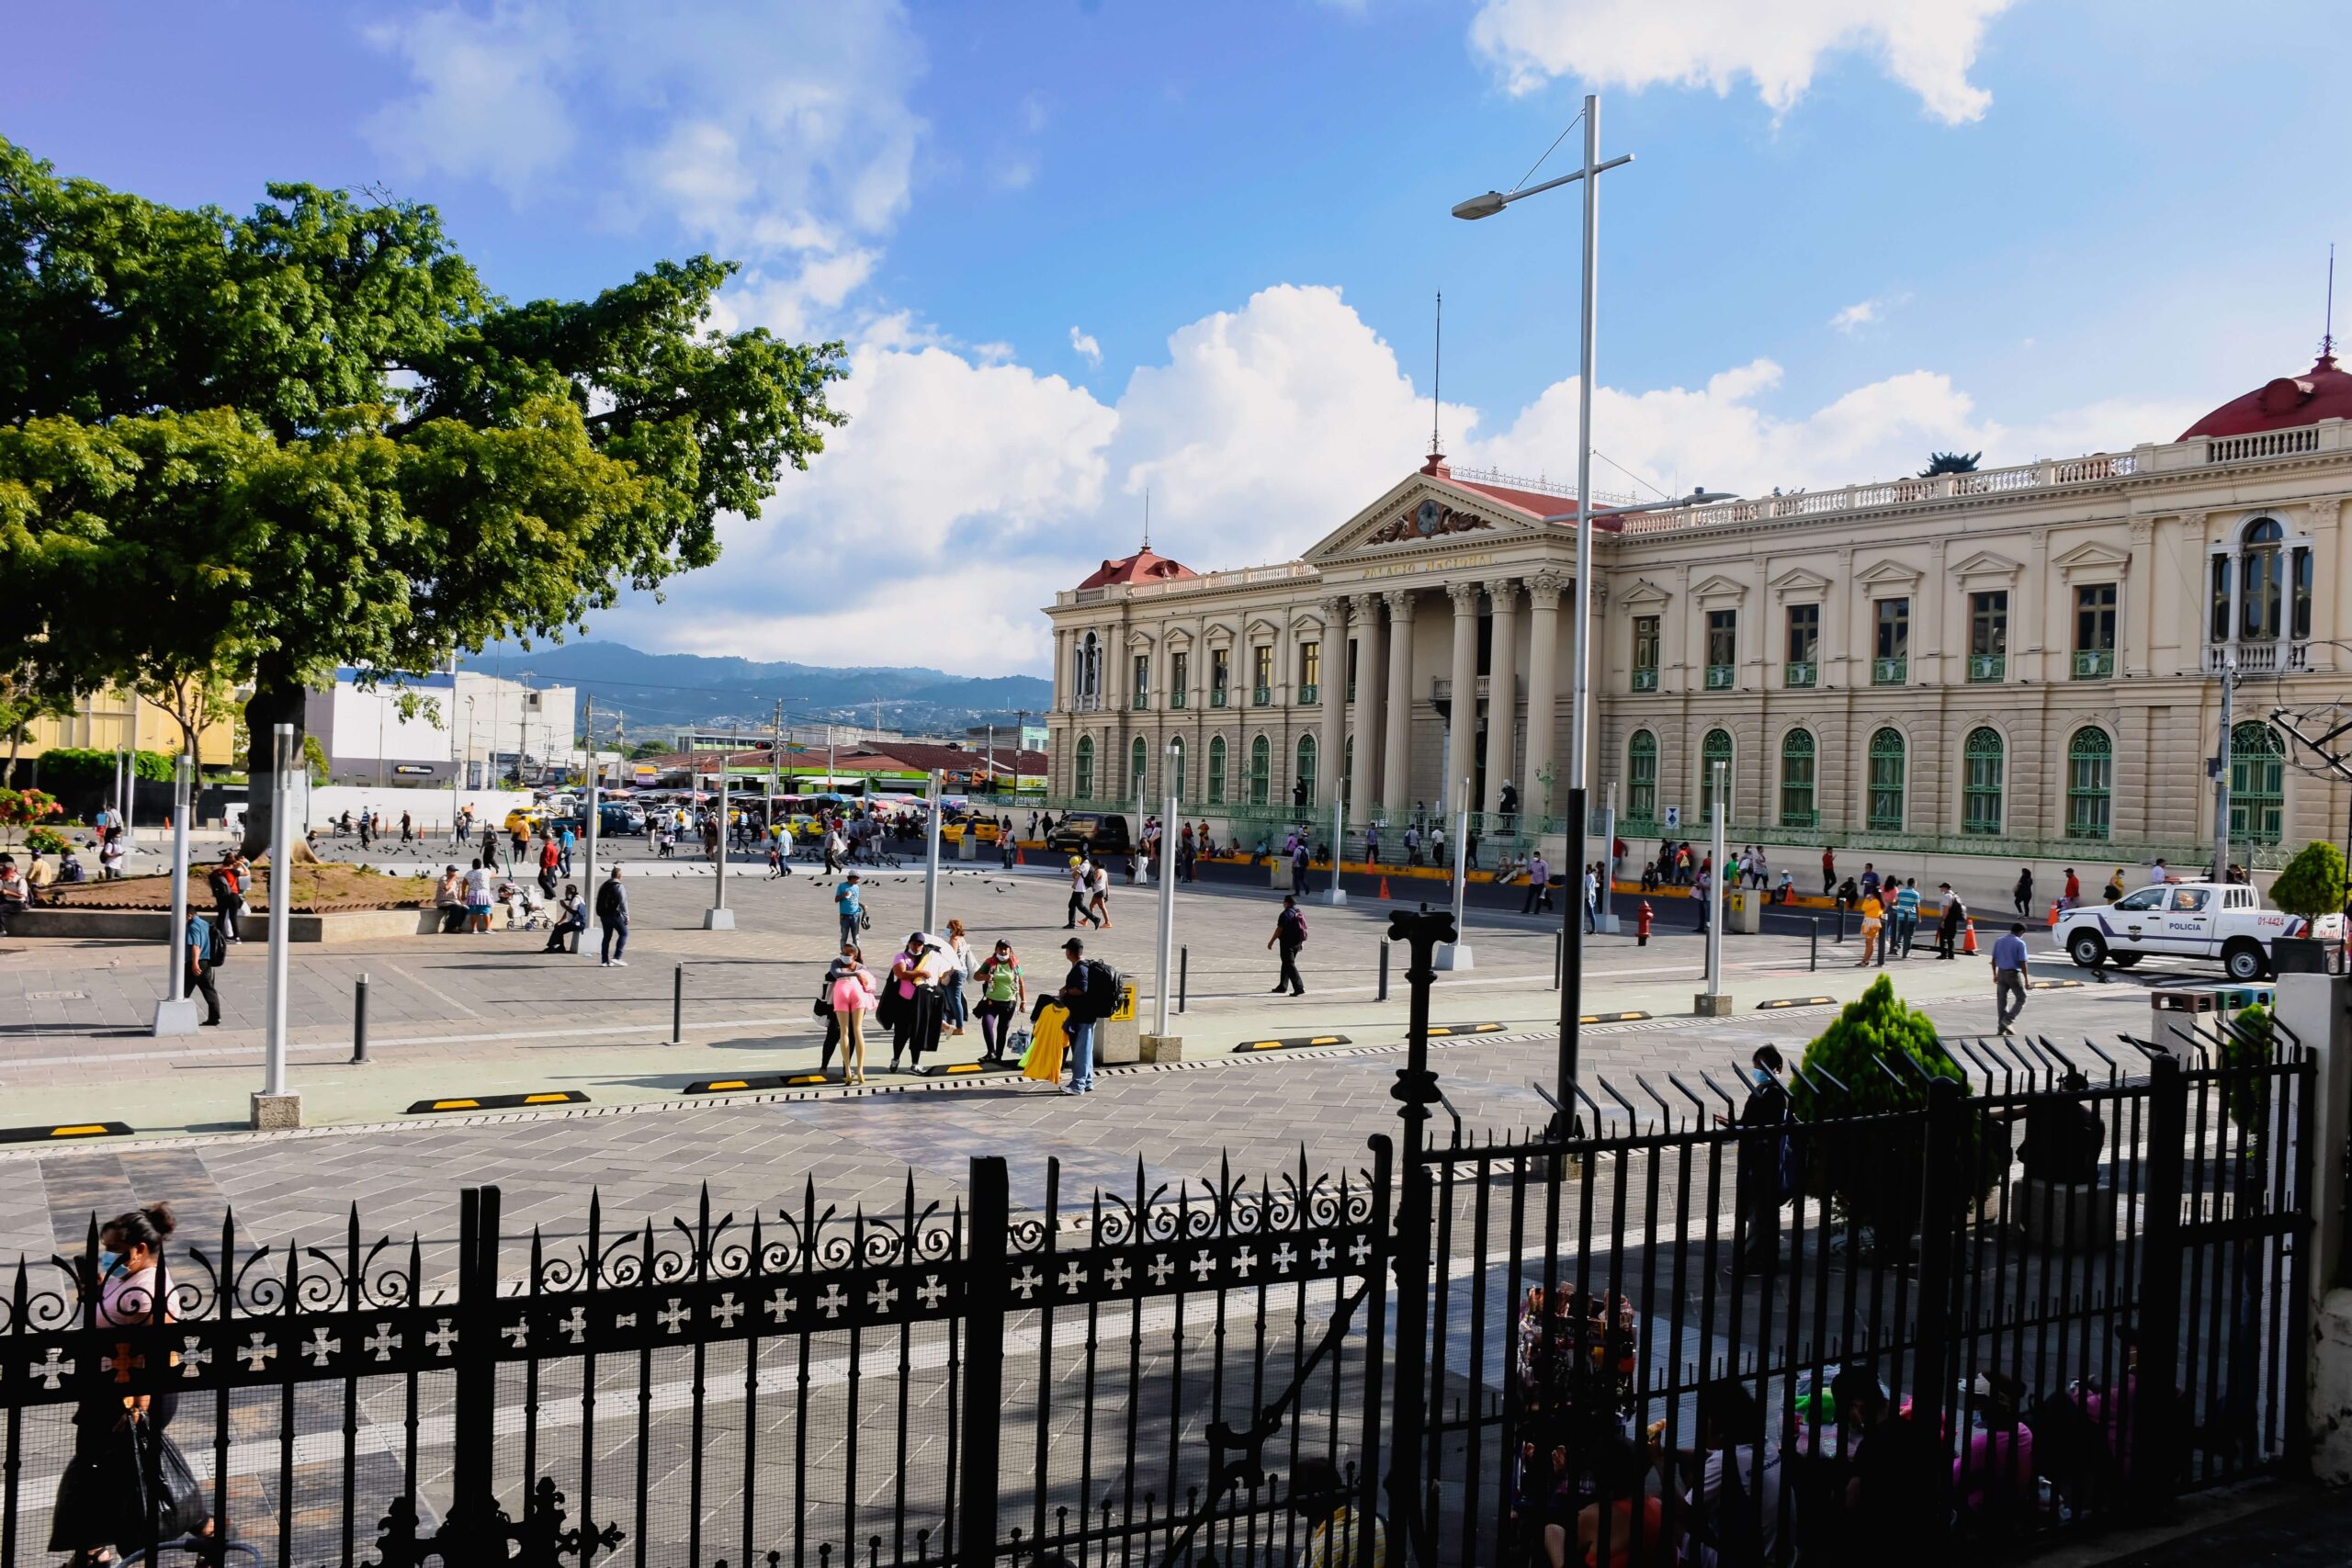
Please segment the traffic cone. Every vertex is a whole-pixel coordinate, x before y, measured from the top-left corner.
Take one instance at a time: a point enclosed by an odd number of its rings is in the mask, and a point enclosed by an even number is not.
[[[1384,874],[1380,879],[1377,898],[1382,901],[1385,901],[1390,898],[1390,895],[1387,881]]]
[[[1016,844],[1015,865],[1025,865],[1025,850]]]
[[[2055,929],[2059,923],[2060,914],[2060,907],[2058,901],[2053,900],[2050,909],[2047,923],[2049,929]]]
[[[1976,955],[1979,950],[1973,916],[1967,919],[1962,947],[1962,954],[1972,956]]]

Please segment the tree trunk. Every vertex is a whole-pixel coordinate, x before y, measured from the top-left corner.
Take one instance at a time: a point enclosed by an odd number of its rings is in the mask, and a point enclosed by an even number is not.
[[[0,771],[0,787],[14,789],[14,773],[19,759],[21,745],[25,736],[26,727],[22,722],[12,728],[8,755],[4,773]]]
[[[303,767],[302,742],[305,733],[306,690],[288,664],[273,655],[260,660],[253,694],[244,706],[248,730],[248,796],[242,853],[255,860],[265,855],[270,843],[272,822],[271,775],[275,768],[274,726],[286,722],[293,727],[290,760],[295,770]],[[304,858],[298,848],[295,859]]]

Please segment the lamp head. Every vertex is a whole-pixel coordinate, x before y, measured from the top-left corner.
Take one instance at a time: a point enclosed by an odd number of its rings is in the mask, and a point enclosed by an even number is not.
[[[1507,197],[1500,192],[1492,190],[1456,204],[1452,209],[1452,215],[1458,219],[1472,220],[1491,217],[1502,211],[1507,204]]]

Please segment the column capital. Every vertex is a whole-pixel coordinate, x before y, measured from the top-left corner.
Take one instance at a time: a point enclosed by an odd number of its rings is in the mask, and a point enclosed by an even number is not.
[[[1382,596],[1379,592],[1365,592],[1352,595],[1351,601],[1355,617],[1360,620],[1371,620],[1377,616],[1381,606]]]
[[[1507,613],[1515,609],[1520,585],[1519,579],[1508,577],[1487,580],[1484,587],[1498,613]]]
[[[1444,590],[1453,602],[1456,616],[1476,616],[1483,589],[1483,585],[1476,581],[1453,581],[1446,584]]]
[[[1407,618],[1410,616],[1417,595],[1412,589],[1392,589],[1385,592],[1382,595],[1393,618]]]
[[[1569,580],[1566,573],[1546,569],[1538,571],[1528,578],[1526,582],[1532,608],[1556,610],[1558,598],[1566,587]]]
[[[1333,623],[1345,621],[1349,602],[1346,597],[1334,595],[1320,599],[1317,604],[1323,615],[1328,628]]]

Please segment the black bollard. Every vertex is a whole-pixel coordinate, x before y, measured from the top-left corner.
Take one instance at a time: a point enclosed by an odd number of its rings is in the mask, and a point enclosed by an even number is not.
[[[1378,982],[1376,1000],[1385,1001],[1389,995],[1390,944],[1384,941],[1379,949]]]
[[[365,1064],[368,1061],[368,1009],[369,976],[363,972],[357,976],[355,992],[354,1034],[352,1065]]]
[[[1809,972],[1817,972],[1818,963],[1818,950],[1819,920],[1815,916],[1810,920]]]
[[[1837,919],[1836,942],[1841,945],[1846,940],[1846,906],[1841,902],[1837,907]]]
[[[669,1043],[674,1045],[683,1044],[684,972],[685,966],[682,961],[675,967],[673,981],[673,1033]]]
[[[1189,947],[1180,947],[1179,961],[1178,991],[1176,1010],[1180,1015],[1185,1011],[1188,990]]]
[[[1565,930],[1555,932],[1555,968],[1551,989],[1560,989],[1565,957],[1566,935]]]

